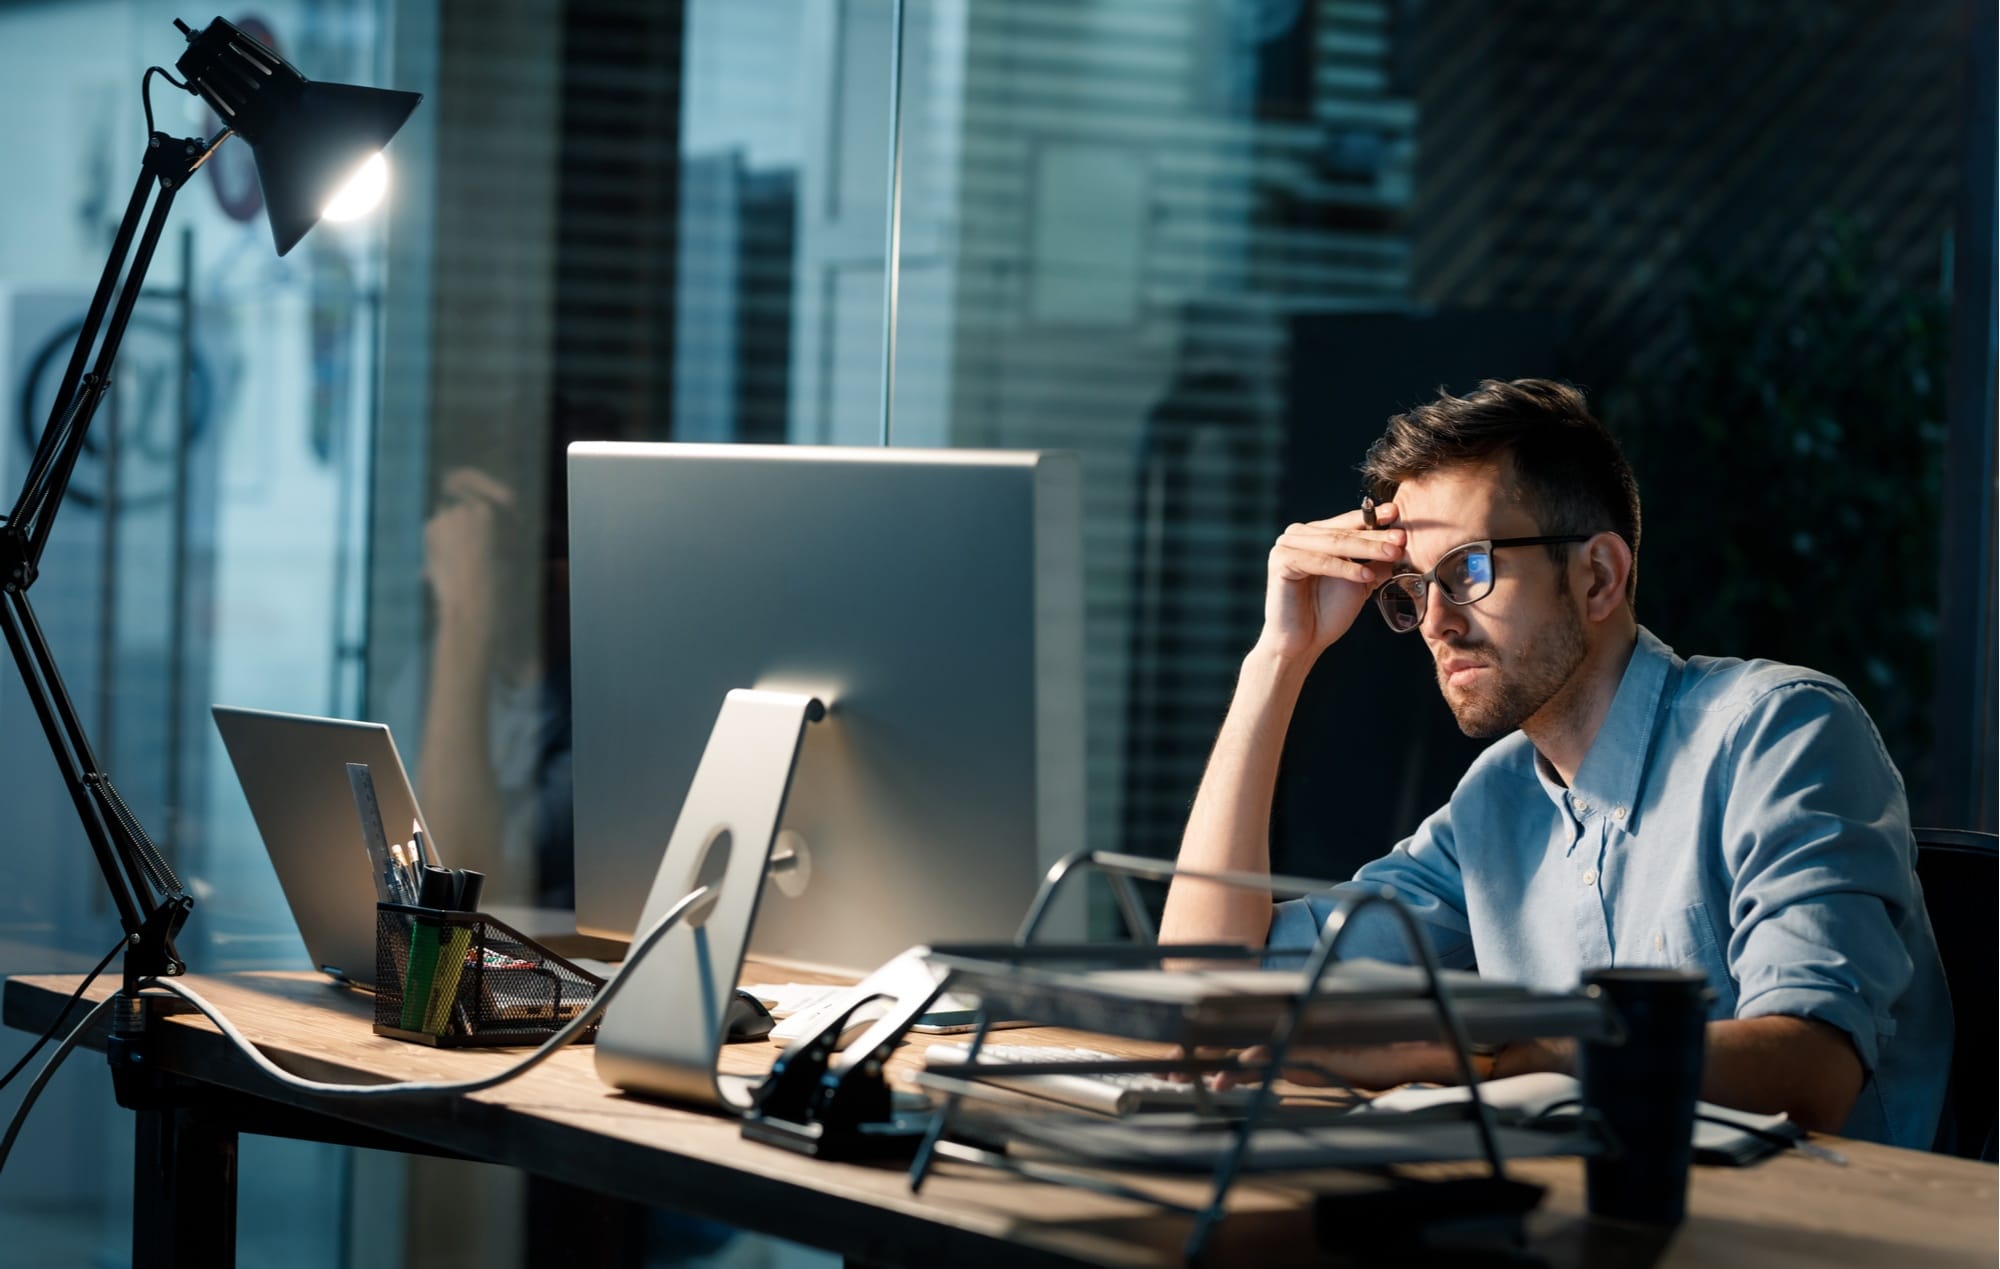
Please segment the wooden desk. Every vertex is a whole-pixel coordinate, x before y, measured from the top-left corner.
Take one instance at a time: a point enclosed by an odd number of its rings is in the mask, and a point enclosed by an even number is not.
[[[469,1097],[436,1102],[342,1103],[315,1099],[270,1082],[197,1014],[155,1021],[152,1045],[163,1105],[136,1113],[141,1143],[135,1199],[135,1264],[177,1249],[187,1263],[221,1261],[212,1229],[233,1226],[235,1133],[256,1132],[461,1156],[516,1167],[588,1190],[690,1213],[827,1249],[867,1264],[1176,1265],[1189,1222],[1142,1204],[945,1162],[914,1196],[902,1168],[826,1163],[743,1140],[734,1120],[617,1095],[596,1080],[589,1049],[568,1050],[512,1084]],[[1531,1225],[1535,1248],[1556,1264],[1772,1265],[1995,1264],[1996,1172],[1991,1166],[1862,1143],[1834,1142],[1852,1161],[1846,1169],[1792,1153],[1750,1169],[1695,1169],[1688,1221],[1667,1238],[1590,1221],[1583,1216],[1582,1167],[1575,1159],[1512,1164],[1515,1175],[1552,1187]],[[516,1052],[437,1051],[372,1035],[370,1000],[300,972],[191,977],[189,982],[289,1070],[323,1080],[472,1078],[513,1062]],[[1304,1181],[1250,1179],[1238,1184],[1208,1263],[1268,1267],[1317,1262]],[[9,978],[4,995],[5,1025],[38,1033],[46,1027],[78,980],[70,975]],[[725,1069],[752,1074],[769,1064],[776,1047],[753,1043],[728,1048]],[[1195,1201],[1202,1187],[1176,1181],[1161,1192]],[[159,1177],[148,1160],[175,1162]]]

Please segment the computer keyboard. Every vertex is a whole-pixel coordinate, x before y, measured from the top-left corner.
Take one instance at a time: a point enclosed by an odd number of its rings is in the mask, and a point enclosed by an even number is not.
[[[786,1044],[818,1032],[837,1015],[853,1009],[833,1047],[844,1048],[890,1011],[891,1001],[880,997],[854,1008],[864,995],[857,986],[794,984],[750,984],[745,988],[766,1001],[774,1014],[782,1019],[769,1035],[774,1042]],[[922,1035],[974,1030],[977,1000],[946,994],[939,996],[909,1029]],[[1025,1025],[1017,1021],[994,1020],[988,1026],[1002,1028]]]
[[[982,1076],[993,1083],[1053,1101],[1104,1114],[1122,1116],[1149,1112],[1238,1111],[1247,1107],[1256,1090],[1241,1086],[1214,1092],[1195,1083],[1174,1081],[1158,1075],[1128,1072],[1062,1072],[1012,1076]],[[1089,1049],[1030,1045],[986,1045],[980,1049],[979,1063],[1050,1063],[1124,1060],[1118,1055]],[[925,1050],[927,1066],[946,1069],[964,1062],[970,1046],[940,1043]]]
[[[853,1007],[853,1011],[835,1042],[834,1048],[844,1048],[886,1014],[893,1003],[886,999],[876,999],[854,1008],[860,994],[852,987],[787,984],[780,988],[751,987],[753,994],[774,992],[774,1011],[782,1010],[787,1014],[771,1031],[770,1040],[787,1044],[816,1032],[835,1017]]]

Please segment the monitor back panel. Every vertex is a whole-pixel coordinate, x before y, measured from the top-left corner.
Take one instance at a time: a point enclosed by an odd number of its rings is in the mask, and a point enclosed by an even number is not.
[[[630,938],[725,693],[738,686],[811,692],[830,705],[828,718],[807,728],[783,826],[804,841],[806,869],[768,883],[750,943],[758,955],[863,970],[917,942],[1011,937],[1048,865],[1083,842],[1082,614],[1078,472],[1070,455],[763,446],[580,444],[570,448],[577,919],[583,933]]]
[[[217,705],[212,713],[314,966],[359,985],[372,986],[375,979],[376,891],[345,766],[351,762],[369,765],[386,833],[391,840],[403,840],[420,814],[389,729],[381,724],[287,714]]]

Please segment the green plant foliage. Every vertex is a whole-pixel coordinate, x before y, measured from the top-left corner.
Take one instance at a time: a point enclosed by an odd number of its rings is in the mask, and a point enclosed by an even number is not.
[[[1887,281],[1864,235],[1848,222],[1828,223],[1806,268],[1786,277],[1700,274],[1685,305],[1687,358],[1651,383],[1632,383],[1607,403],[1607,416],[1627,440],[1645,499],[1639,594],[1641,618],[1683,653],[1774,658],[1819,669],[1843,679],[1869,710],[1908,783],[1916,785],[1928,767],[1936,627],[1948,298]]]

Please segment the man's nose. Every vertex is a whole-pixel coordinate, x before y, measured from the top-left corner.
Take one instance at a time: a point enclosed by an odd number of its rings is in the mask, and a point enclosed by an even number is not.
[[[1433,584],[1426,588],[1424,598],[1424,611],[1419,627],[1426,641],[1437,642],[1451,634],[1462,634],[1466,628],[1465,617],[1461,606],[1450,603],[1445,597],[1440,586]]]

